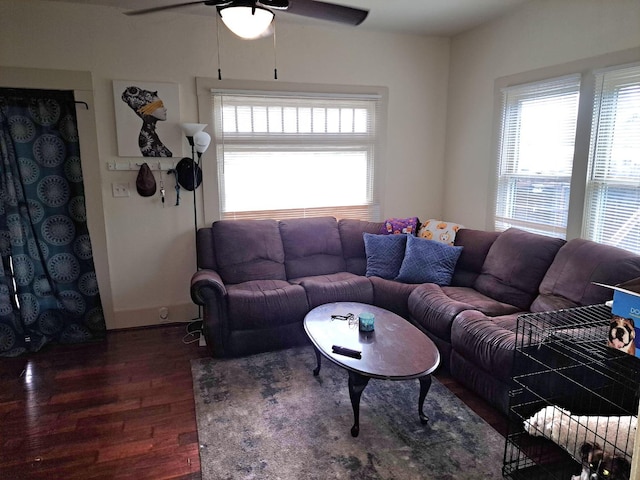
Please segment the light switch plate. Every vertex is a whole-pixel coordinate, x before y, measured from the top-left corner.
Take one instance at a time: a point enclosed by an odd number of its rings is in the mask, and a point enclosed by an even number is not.
[[[112,191],[113,197],[117,198],[118,197],[129,197],[130,195],[130,188],[129,183],[112,183]]]

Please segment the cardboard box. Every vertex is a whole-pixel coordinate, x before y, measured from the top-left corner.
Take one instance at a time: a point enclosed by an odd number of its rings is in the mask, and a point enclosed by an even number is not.
[[[635,332],[635,356],[640,358],[640,277],[628,281],[614,286],[597,283],[593,283],[614,290],[612,309],[612,314],[632,321]]]

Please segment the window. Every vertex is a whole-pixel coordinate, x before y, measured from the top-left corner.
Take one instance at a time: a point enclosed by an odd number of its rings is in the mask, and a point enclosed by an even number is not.
[[[637,61],[640,50],[633,49],[566,65],[504,78],[497,81],[500,102],[498,127],[496,191],[493,215],[494,228],[499,231],[512,227],[563,238],[579,237],[619,247],[640,254],[640,65]],[[526,82],[533,75],[547,80]]]
[[[375,157],[377,151],[380,97],[372,95],[342,95],[285,93],[281,92],[234,92],[213,90],[214,130],[218,171],[221,219],[260,218],[288,218],[310,216],[332,215],[338,218],[378,219],[374,183]]]
[[[495,229],[500,231],[515,227],[534,232],[566,238],[567,223],[580,85],[580,75],[574,75],[546,81],[510,87],[502,90],[501,142],[499,150],[495,220]]]
[[[585,220],[583,236],[604,243],[628,249],[636,253],[640,253],[640,66],[595,72],[596,85],[593,114],[585,206]]]

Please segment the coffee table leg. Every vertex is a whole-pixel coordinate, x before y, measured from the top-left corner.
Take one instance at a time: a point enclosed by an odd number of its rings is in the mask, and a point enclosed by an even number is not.
[[[367,385],[370,378],[349,370],[349,382],[348,380],[349,393],[354,415],[354,424],[351,430],[351,435],[356,438],[359,434],[359,418],[360,400],[362,393]]]
[[[318,348],[314,346],[315,356],[316,354],[317,365],[315,369],[313,371],[313,375],[318,377],[321,366],[321,354]]]
[[[430,388],[432,382],[431,375],[427,375],[419,378],[420,383],[419,406],[418,404],[419,410],[419,414],[420,420],[422,424],[426,424],[429,420],[428,416],[424,415],[423,408],[424,401],[427,395]]]

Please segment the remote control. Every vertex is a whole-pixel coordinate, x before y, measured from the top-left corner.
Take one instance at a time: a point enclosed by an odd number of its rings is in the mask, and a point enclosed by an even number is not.
[[[359,351],[340,346],[334,345],[332,347],[333,353],[351,357],[353,358],[360,359],[361,357],[361,352]]]

